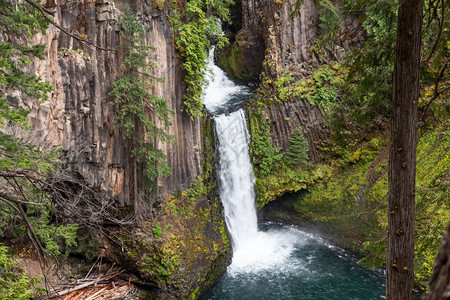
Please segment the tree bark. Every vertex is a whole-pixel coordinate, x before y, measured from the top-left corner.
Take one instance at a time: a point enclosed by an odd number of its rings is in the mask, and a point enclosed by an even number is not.
[[[429,294],[422,298],[425,300],[446,300],[450,299],[450,223],[449,223],[444,234],[440,248],[437,256],[436,257],[433,269],[433,274],[431,278],[430,283]]]
[[[397,38],[395,54],[395,61],[393,79],[393,91],[391,125],[391,144],[389,166],[389,199],[388,222],[388,238],[386,272],[386,300],[412,300],[414,284],[414,241],[415,193],[416,151],[418,115],[419,80],[420,53],[422,18],[422,0],[400,0],[398,12],[397,27]]]

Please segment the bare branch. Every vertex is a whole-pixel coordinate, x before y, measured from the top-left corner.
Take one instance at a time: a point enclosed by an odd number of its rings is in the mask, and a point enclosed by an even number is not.
[[[448,56],[440,71],[437,78],[436,78],[433,95],[431,99],[423,106],[423,112],[421,117],[421,121],[424,121],[426,113],[430,106],[438,97],[443,91],[439,92],[439,84],[443,77],[449,61],[449,60]]]
[[[69,32],[61,26],[55,22],[52,18],[48,16],[48,14],[52,15],[55,13],[45,8],[41,5],[37,3],[32,0],[24,0],[28,3],[38,9],[45,18],[54,26],[60,30],[67,35],[75,39],[84,44],[95,47],[96,49],[104,51],[116,51],[116,49],[106,48],[97,45],[93,42],[86,39],[82,38],[78,35],[73,34]]]
[[[44,254],[47,252],[42,245],[39,240],[31,224],[30,223],[21,203],[14,197],[10,195],[4,193],[0,190],[0,200],[1,200],[9,205],[18,212],[22,219],[24,223],[29,237],[32,242],[35,249],[38,255],[40,265],[43,270],[45,266],[44,259]]]
[[[36,2],[32,0],[24,0],[28,3],[42,12],[45,12],[47,14],[53,15],[56,13],[53,11],[49,10]]]

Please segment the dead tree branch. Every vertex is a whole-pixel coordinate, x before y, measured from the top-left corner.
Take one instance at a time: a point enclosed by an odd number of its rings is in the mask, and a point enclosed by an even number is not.
[[[28,3],[39,10],[42,15],[54,26],[70,37],[71,37],[86,45],[91,46],[99,50],[106,51],[116,51],[116,49],[106,48],[99,46],[93,42],[86,39],[82,38],[78,35],[70,33],[70,32],[65,29],[60,25],[53,20],[49,15],[54,15],[54,12],[51,11],[45,8],[41,5],[32,0],[24,0]]]

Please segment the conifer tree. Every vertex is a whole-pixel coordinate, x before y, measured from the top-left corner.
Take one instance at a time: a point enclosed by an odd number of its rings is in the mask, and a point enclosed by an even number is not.
[[[397,35],[393,81],[391,129],[391,143],[389,165],[389,197],[388,220],[387,256],[386,267],[386,300],[408,300],[413,298],[414,280],[414,244],[416,155],[418,116],[418,110],[421,48],[422,18],[422,10],[423,4],[422,0],[407,0],[399,2],[397,25]]]
[[[119,107],[115,115],[115,126],[123,132],[130,148],[131,161],[133,168],[133,179],[134,183],[133,194],[136,218],[138,222],[146,213],[146,204],[139,194],[139,187],[147,187],[147,192],[154,190],[153,186],[157,176],[169,176],[171,172],[164,153],[154,145],[157,140],[164,142],[173,142],[173,136],[166,133],[167,127],[171,125],[170,116],[174,112],[168,109],[166,100],[151,93],[154,83],[163,81],[151,74],[156,67],[155,63],[149,60],[149,53],[155,49],[143,43],[147,29],[136,17],[128,5],[121,20],[121,32],[124,42],[119,48],[125,56],[121,65],[121,73],[117,76],[110,94],[113,98],[111,102]],[[144,171],[139,169],[138,164],[144,165]]]
[[[302,135],[301,131],[297,129],[294,132],[290,140],[291,145],[285,155],[285,159],[288,164],[293,165],[305,164],[309,158],[307,153],[308,149],[308,142],[304,136]]]

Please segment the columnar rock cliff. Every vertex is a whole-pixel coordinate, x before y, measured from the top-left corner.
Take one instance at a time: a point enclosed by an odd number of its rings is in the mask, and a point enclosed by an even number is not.
[[[158,179],[159,209],[150,215],[137,227],[107,229],[115,239],[103,238],[103,247],[96,253],[119,263],[126,269],[139,275],[141,282],[151,288],[152,295],[157,299],[178,299],[190,297],[195,298],[217,280],[224,271],[230,259],[230,246],[219,200],[215,189],[213,148],[212,125],[206,118],[193,120],[183,109],[184,84],[181,64],[175,51],[172,25],[169,20],[167,4],[163,10],[157,9],[157,3],[153,1],[64,0],[56,2],[49,0],[42,4],[55,12],[54,20],[69,33],[75,34],[88,41],[83,43],[51,25],[45,34],[36,35],[34,42],[46,44],[45,60],[36,60],[32,66],[35,73],[55,87],[44,103],[22,99],[20,104],[31,109],[29,120],[43,145],[47,147],[62,147],[66,155],[64,166],[84,180],[92,187],[115,199],[118,206],[132,206],[133,180],[133,166],[129,161],[129,154],[123,134],[114,125],[114,116],[118,108],[111,103],[109,94],[117,74],[124,71],[119,69],[123,58],[117,48],[122,42],[119,19],[127,3],[147,28],[145,43],[156,48],[149,56],[157,65],[153,76],[164,79],[164,83],[155,83],[152,93],[167,100],[168,108],[175,112],[171,119],[172,125],[166,130],[175,137],[176,145],[156,144],[166,155],[172,171],[172,176]],[[186,191],[194,181],[194,187]]]
[[[304,0],[299,12],[291,16],[294,0],[280,1],[242,0],[242,28],[236,35],[236,42],[222,53],[217,59],[230,75],[240,78],[251,78],[268,76],[275,79],[279,77],[282,73],[287,71],[292,72],[300,78],[310,75],[310,64],[317,64],[317,59],[311,56],[309,49],[313,44],[319,32],[317,11],[315,1],[311,0]],[[270,125],[272,136],[272,145],[285,151],[289,146],[289,140],[294,130],[300,128],[311,145],[326,138],[328,132],[324,125],[323,116],[319,109],[302,98],[280,104],[270,105],[261,112]],[[310,156],[314,159],[319,159],[314,147],[311,147]]]
[[[105,191],[123,204],[127,203],[131,168],[124,151],[125,147],[121,134],[114,126],[114,116],[115,110],[108,95],[111,85],[119,71],[120,58],[116,49],[121,40],[117,21],[127,1],[83,1],[68,0],[57,4],[49,0],[45,5],[56,12],[54,20],[69,32],[79,34],[100,47],[109,49],[104,50],[79,42],[52,26],[45,35],[36,37],[36,41],[45,43],[47,47],[45,61],[36,61],[34,66],[37,74],[54,86],[50,99],[42,104],[34,103],[30,119],[34,127],[40,131],[43,140],[47,145],[62,146],[68,154],[68,163],[73,171],[77,172],[93,186]],[[166,14],[162,11],[153,10],[151,3],[136,1],[127,2],[148,27],[146,42],[157,49],[150,54],[158,66],[154,75],[165,79],[163,84],[157,83],[154,88],[155,94],[167,100],[168,107],[175,111],[169,133],[174,135],[177,145],[157,145],[167,154],[169,163],[172,169],[172,176],[158,180],[161,194],[173,193],[177,189],[185,189],[202,172],[201,163],[201,124],[199,120],[191,121],[190,117],[182,111],[183,85],[180,64],[176,57],[173,41],[173,30]]]
[[[297,80],[308,77],[320,63],[319,57],[310,50],[319,36],[323,31],[319,25],[319,8],[315,0],[304,0],[298,10],[294,13],[294,6],[295,0],[275,1],[251,0],[242,0],[242,28],[236,33],[236,42],[218,56],[219,62],[231,76],[242,79],[259,77],[263,82],[265,77],[275,80],[288,71]],[[321,156],[317,149],[318,144],[327,140],[329,131],[325,124],[324,115],[317,106],[313,105],[303,98],[298,97],[283,102],[269,105],[261,111],[263,115],[270,125],[272,136],[272,145],[284,151],[290,146],[289,140],[295,129],[300,129],[309,142],[310,146],[310,159],[319,160]],[[357,29],[359,25],[357,19],[349,17],[342,25],[341,39],[331,53],[325,53],[325,57],[338,57],[343,54],[345,47],[359,42],[363,32]]]

